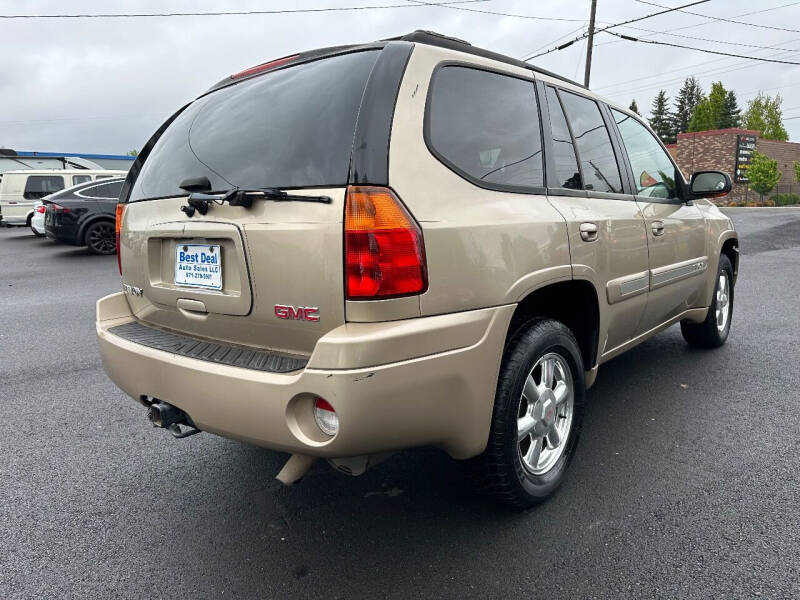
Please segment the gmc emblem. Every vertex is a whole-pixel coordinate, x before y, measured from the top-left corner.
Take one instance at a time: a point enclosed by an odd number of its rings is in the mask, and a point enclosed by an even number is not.
[[[276,304],[274,307],[274,313],[277,318],[284,319],[301,320],[313,322],[318,322],[320,319],[317,307],[296,307],[289,305]]]

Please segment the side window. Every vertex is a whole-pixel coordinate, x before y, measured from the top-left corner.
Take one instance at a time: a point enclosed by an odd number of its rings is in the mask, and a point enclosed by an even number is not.
[[[64,189],[64,180],[62,176],[52,176],[30,175],[27,179],[23,195],[24,199],[39,199],[50,194]]]
[[[538,110],[533,82],[509,76],[467,67],[446,66],[439,69],[434,76],[427,117],[429,144],[434,155],[462,176],[479,184],[525,188],[544,186],[542,152]]]
[[[101,174],[96,176],[96,180],[97,180],[114,177],[114,175],[105,175]]]
[[[123,182],[122,180],[91,186],[80,191],[79,195],[90,198],[107,199],[118,199],[120,194]]]
[[[631,165],[637,190],[637,195],[654,198],[675,199],[680,199],[679,189],[676,183],[678,176],[674,165],[667,154],[652,134],[644,125],[634,118],[616,110],[612,109],[612,113],[621,134],[629,161]]]
[[[72,185],[76,185],[90,181],[91,181],[91,176],[87,175],[73,175],[72,178]]]
[[[582,183],[573,142],[556,90],[548,85],[547,90],[547,97],[553,141],[553,156],[556,172],[553,177],[557,183],[549,183],[549,187],[559,187],[571,189],[583,189]],[[547,180],[551,179],[549,172]]]
[[[604,123],[599,107],[595,101],[569,92],[561,91],[560,95],[568,118],[577,147],[585,190],[603,192],[622,193],[621,177],[609,135]]]

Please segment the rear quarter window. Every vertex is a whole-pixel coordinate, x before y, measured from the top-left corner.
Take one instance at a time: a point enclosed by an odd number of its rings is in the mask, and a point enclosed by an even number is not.
[[[172,122],[154,146],[146,160],[132,189],[130,201],[187,194],[178,186],[185,178],[207,176],[213,189],[278,187],[292,188],[346,185],[357,117],[366,82],[379,53],[375,49],[330,57],[281,69],[217,90],[195,101]]]
[[[504,190],[542,188],[544,180],[539,116],[536,96],[533,82],[511,76],[464,66],[446,65],[438,69],[433,75],[426,116],[426,138],[429,148],[437,158],[463,177],[480,186]]]
[[[87,187],[76,193],[79,196],[97,199],[103,199],[114,200],[119,198],[123,183],[123,181],[116,181],[114,182],[104,183]]]

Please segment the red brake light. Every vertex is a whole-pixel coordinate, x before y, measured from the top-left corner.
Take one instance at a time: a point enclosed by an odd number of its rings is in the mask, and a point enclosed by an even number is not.
[[[115,216],[115,227],[116,249],[118,267],[120,275],[122,275],[121,268],[121,255],[120,236],[122,224],[122,221],[126,204],[119,203],[116,205]]]
[[[345,214],[345,262],[347,298],[359,300],[393,297],[423,293],[427,288],[427,273],[422,230],[396,195],[389,188],[373,187],[349,187],[347,191]]]
[[[278,59],[255,66],[231,75],[231,79],[236,79],[249,76],[258,73],[286,64],[297,58],[299,54],[294,55]]]
[[[58,213],[69,213],[70,209],[66,207],[64,207],[55,203],[51,203],[50,206],[53,212]]]
[[[44,214],[46,212],[46,208],[44,205],[40,205],[35,208],[36,212],[40,214]]]

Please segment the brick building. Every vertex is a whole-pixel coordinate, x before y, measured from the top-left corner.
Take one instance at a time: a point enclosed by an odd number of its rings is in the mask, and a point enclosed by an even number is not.
[[[749,156],[748,150],[754,148],[763,154],[778,161],[778,168],[783,174],[775,192],[789,192],[800,193],[800,183],[796,182],[793,165],[794,161],[800,162],[800,143],[760,139],[758,131],[734,128],[677,134],[677,143],[666,146],[687,179],[696,170],[721,170],[729,173],[734,181],[734,189],[728,197],[720,199],[723,204],[731,201],[758,200],[758,194],[748,189],[745,172],[741,167],[737,176],[737,166],[741,163],[746,163]],[[737,154],[740,162],[737,164]]]

